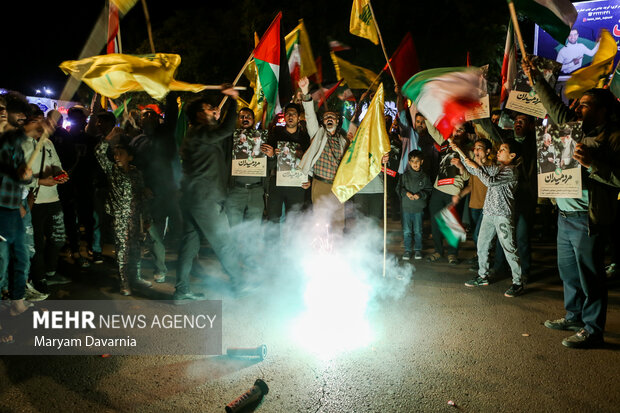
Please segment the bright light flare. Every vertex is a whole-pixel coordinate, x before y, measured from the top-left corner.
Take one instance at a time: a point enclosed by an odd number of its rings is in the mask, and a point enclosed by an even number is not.
[[[304,295],[305,310],[298,318],[293,321],[293,333],[296,340],[303,348],[321,358],[328,359],[344,351],[348,351],[368,345],[372,339],[372,334],[366,315],[367,307],[371,293],[371,287],[367,282],[365,274],[355,274],[345,255],[322,252],[308,259],[305,266],[306,289]]]

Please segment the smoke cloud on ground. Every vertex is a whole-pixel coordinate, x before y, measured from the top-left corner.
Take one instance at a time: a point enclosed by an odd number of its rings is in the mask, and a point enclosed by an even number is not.
[[[271,344],[298,346],[323,357],[369,344],[373,340],[372,327],[368,321],[369,314],[400,298],[409,287],[415,268],[410,263],[400,263],[397,257],[387,253],[385,277],[383,277],[383,229],[376,220],[363,217],[356,218],[355,223],[344,236],[331,233],[330,228],[332,209],[311,212],[289,212],[282,223],[244,223],[231,229],[231,233],[245,271],[243,278],[247,292],[241,297],[235,298],[223,291],[224,307],[224,346],[229,340],[232,346]],[[216,298],[217,292],[210,289],[207,282],[207,298]],[[254,342],[244,343],[248,332],[255,338]]]

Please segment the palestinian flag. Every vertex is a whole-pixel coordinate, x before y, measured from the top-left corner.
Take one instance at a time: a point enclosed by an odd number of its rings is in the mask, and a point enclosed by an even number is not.
[[[465,112],[479,105],[479,100],[483,93],[480,87],[481,81],[481,74],[478,68],[454,67],[432,69],[420,72],[409,79],[402,88],[402,94],[414,102],[416,107],[438,130],[446,140],[451,135],[455,127],[465,122]]]
[[[508,0],[508,2],[513,2],[518,13],[524,15],[537,24],[557,41],[561,44],[564,44],[577,18],[578,14],[570,0]]]
[[[267,116],[264,124],[268,124],[271,120],[276,112],[276,108],[280,107],[280,103],[278,95],[281,55],[281,45],[280,24],[282,13],[279,12],[259,42],[254,51],[254,61],[256,65],[262,89],[267,105]]]
[[[449,245],[455,248],[458,246],[459,242],[464,242],[466,239],[466,232],[462,224],[454,205],[447,206],[449,207],[444,208],[434,216],[439,228],[446,239]]]

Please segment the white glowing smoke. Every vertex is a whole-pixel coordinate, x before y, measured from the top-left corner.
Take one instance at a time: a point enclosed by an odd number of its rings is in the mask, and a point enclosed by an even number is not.
[[[305,310],[293,323],[293,333],[296,340],[303,348],[320,357],[330,357],[344,351],[350,350],[368,345],[372,338],[371,330],[367,317],[367,308],[371,293],[371,287],[365,279],[365,274],[355,274],[345,255],[323,252],[315,256],[306,258],[304,267],[306,284],[304,296]]]

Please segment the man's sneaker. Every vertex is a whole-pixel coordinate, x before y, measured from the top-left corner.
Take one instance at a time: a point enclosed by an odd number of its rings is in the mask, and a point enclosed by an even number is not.
[[[564,339],[562,342],[563,345],[570,348],[591,348],[603,346],[604,342],[602,334],[590,334],[586,329],[582,329],[573,335]]]
[[[153,278],[154,282],[159,283],[164,283],[166,279],[166,274],[154,274]]]
[[[488,279],[479,276],[475,278],[466,282],[465,286],[471,287],[486,286],[490,285]]]
[[[504,293],[505,296],[511,298],[523,294],[524,290],[524,289],[523,285],[519,284],[512,284],[510,288]]]
[[[47,299],[49,296],[49,294],[45,294],[40,292],[33,287],[31,283],[27,282],[24,297],[25,300],[30,301],[41,301]]]
[[[411,252],[409,251],[405,251],[405,252],[402,257],[402,260],[407,261],[409,261],[411,257]]]
[[[93,252],[92,256],[92,260],[94,264],[102,264],[103,262],[103,256],[101,252]]]
[[[88,268],[90,265],[89,260],[85,258],[80,256],[81,257],[76,258],[75,263],[82,268]]]
[[[607,278],[611,278],[615,275],[616,271],[616,265],[615,263],[611,263],[610,265],[606,267],[606,274]]]
[[[152,287],[152,283],[149,281],[145,280],[141,278],[137,278],[136,280],[131,283],[131,287],[134,288],[148,288]]]
[[[191,292],[183,293],[179,293],[175,292],[173,296],[173,300],[175,305],[181,305],[186,304],[194,300],[203,300],[205,299],[204,295],[200,294],[195,294]]]
[[[72,282],[71,279],[68,278],[62,275],[56,273],[55,275],[46,275],[47,283],[49,285],[63,285],[68,284]]]
[[[448,255],[448,260],[449,264],[453,265],[457,265],[459,262],[459,261],[456,256],[457,255]]]
[[[415,251],[414,257],[416,260],[420,260],[423,259],[423,255],[421,251]]]
[[[584,327],[584,323],[580,321],[574,320],[568,320],[565,318],[561,318],[556,320],[548,320],[544,322],[545,327],[552,329],[560,330],[579,331]]]
[[[479,256],[475,255],[474,256],[466,261],[467,264],[478,266],[478,257]]]

